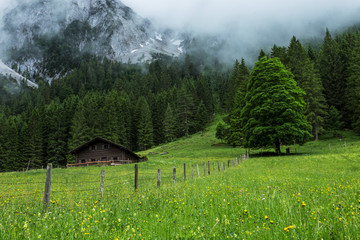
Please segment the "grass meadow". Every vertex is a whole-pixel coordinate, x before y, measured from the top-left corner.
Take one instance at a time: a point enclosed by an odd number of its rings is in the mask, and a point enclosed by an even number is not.
[[[245,153],[245,149],[231,147],[221,144],[215,138],[215,124],[202,133],[140,153],[146,155],[150,152],[158,154],[148,155],[150,161],[139,164],[139,190],[134,192],[134,165],[53,169],[51,201],[48,213],[43,214],[43,199],[46,170],[32,170],[27,172],[0,173],[0,239],[196,239],[360,239],[360,138],[349,132],[343,132],[341,140],[325,136],[319,142],[310,142],[302,146],[296,145],[290,146],[293,154],[281,156],[266,156],[265,152],[274,150],[252,151],[249,158],[219,172],[217,168],[217,162],[227,165],[227,160],[238,158]],[[101,170],[105,170],[105,181],[104,196],[100,199],[99,187]],[[211,174],[204,174],[204,163],[211,162]],[[161,187],[157,188],[157,169],[161,169]],[[176,184],[173,183],[173,166],[177,168]],[[184,162],[187,167],[187,178],[184,182]],[[200,178],[196,172],[196,164],[200,165]],[[169,152],[165,155],[159,155],[163,152]]]

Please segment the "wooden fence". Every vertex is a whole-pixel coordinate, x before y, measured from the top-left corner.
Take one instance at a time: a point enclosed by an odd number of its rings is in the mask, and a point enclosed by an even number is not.
[[[229,159],[226,163],[217,161],[218,162],[211,162],[209,161],[204,163],[204,176],[210,175],[211,171],[216,172],[216,168],[215,165],[217,165],[217,171],[219,172],[223,171],[227,168],[230,168],[236,166],[249,157],[248,155],[244,155],[240,158],[237,158],[233,160]],[[44,213],[48,211],[50,202],[51,194],[52,169],[52,164],[48,164],[47,169],[45,187],[43,202],[43,211]],[[180,170],[173,166],[172,176],[173,184],[176,184],[177,180],[183,178],[184,181],[187,181],[187,174],[189,171],[185,162],[183,166],[183,171]],[[139,168],[138,164],[134,164],[134,190],[137,191],[139,186]],[[101,170],[99,193],[101,199],[104,194],[105,170]],[[162,182],[161,173],[161,169],[157,169],[157,187],[161,187]],[[196,174],[195,176],[200,177],[200,171],[199,164],[196,164]],[[194,178],[194,164],[191,169],[191,176]],[[212,165],[212,171],[211,170]]]

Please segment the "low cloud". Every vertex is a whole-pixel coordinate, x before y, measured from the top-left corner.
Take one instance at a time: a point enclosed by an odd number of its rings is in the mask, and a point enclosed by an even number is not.
[[[149,19],[157,26],[173,29],[180,32],[186,31],[197,34],[213,35],[226,40],[227,44],[224,47],[223,55],[225,59],[244,58],[253,60],[253,52],[263,48],[269,48],[275,43],[279,45],[287,45],[293,35],[302,39],[322,36],[327,27],[332,31],[360,22],[360,0],[344,0],[340,1],[330,0],[272,0],[184,0],[180,1],[168,0],[122,0],[122,2],[130,7],[141,16]],[[5,12],[17,6],[18,3],[31,3],[39,0],[1,0],[0,9],[0,43],[6,41],[6,35],[1,30],[3,25],[2,18]],[[47,0],[58,7],[74,0]],[[84,4],[92,0],[75,0]]]
[[[158,25],[175,29],[179,31],[189,31],[202,34],[212,34],[226,39],[228,43],[228,58],[250,57],[249,52],[263,48],[269,48],[275,43],[278,45],[287,45],[294,34],[299,38],[309,38],[322,36],[326,28],[333,30],[360,22],[360,1],[356,0],[345,0],[341,1],[327,0],[320,0],[316,1],[310,0],[276,0],[272,1],[264,0],[184,0],[180,1],[158,0],[146,1],[148,0],[123,0],[122,2],[132,8],[140,15],[148,18]]]

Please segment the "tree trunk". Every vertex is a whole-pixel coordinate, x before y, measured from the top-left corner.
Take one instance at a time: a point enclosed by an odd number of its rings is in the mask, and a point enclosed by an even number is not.
[[[281,150],[280,145],[281,147],[280,140],[276,142],[275,143],[275,150],[277,155],[281,155]]]
[[[318,141],[319,140],[318,136],[318,132],[317,125],[318,124],[314,123],[314,129],[315,137],[315,141]]]

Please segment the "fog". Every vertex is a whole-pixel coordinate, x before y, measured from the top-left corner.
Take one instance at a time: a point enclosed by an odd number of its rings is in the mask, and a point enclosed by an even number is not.
[[[179,1],[169,0],[123,0],[122,2],[132,8],[139,14],[144,17],[148,18],[157,25],[164,27],[168,27],[180,31],[188,31],[203,34],[210,34],[225,38],[229,44],[224,49],[224,54],[231,58],[251,58],[252,53],[262,48],[269,49],[273,44],[282,45],[287,45],[293,35],[301,39],[317,37],[323,37],[326,28],[333,32],[344,27],[360,22],[360,1],[356,0],[345,0],[341,1],[335,0],[275,0],[271,1],[267,0],[186,0]]]
[[[315,1],[311,0],[214,0],[184,0],[180,1],[168,0],[122,0],[122,2],[130,7],[141,16],[150,19],[155,26],[173,29],[179,32],[190,32],[194,34],[216,36],[227,41],[221,54],[224,59],[244,58],[253,60],[255,51],[258,52],[261,48],[268,49],[274,44],[281,45],[287,45],[293,35],[301,39],[317,37],[322,37],[327,27],[332,32],[345,27],[360,22],[360,0],[319,0]],[[19,3],[32,2],[36,0],[0,0],[0,30],[2,16],[6,10],[13,8]],[[50,2],[54,1],[57,8],[72,0],[46,0]],[[0,31],[0,41],[6,39],[6,35]],[[82,3],[87,0],[77,0]]]

